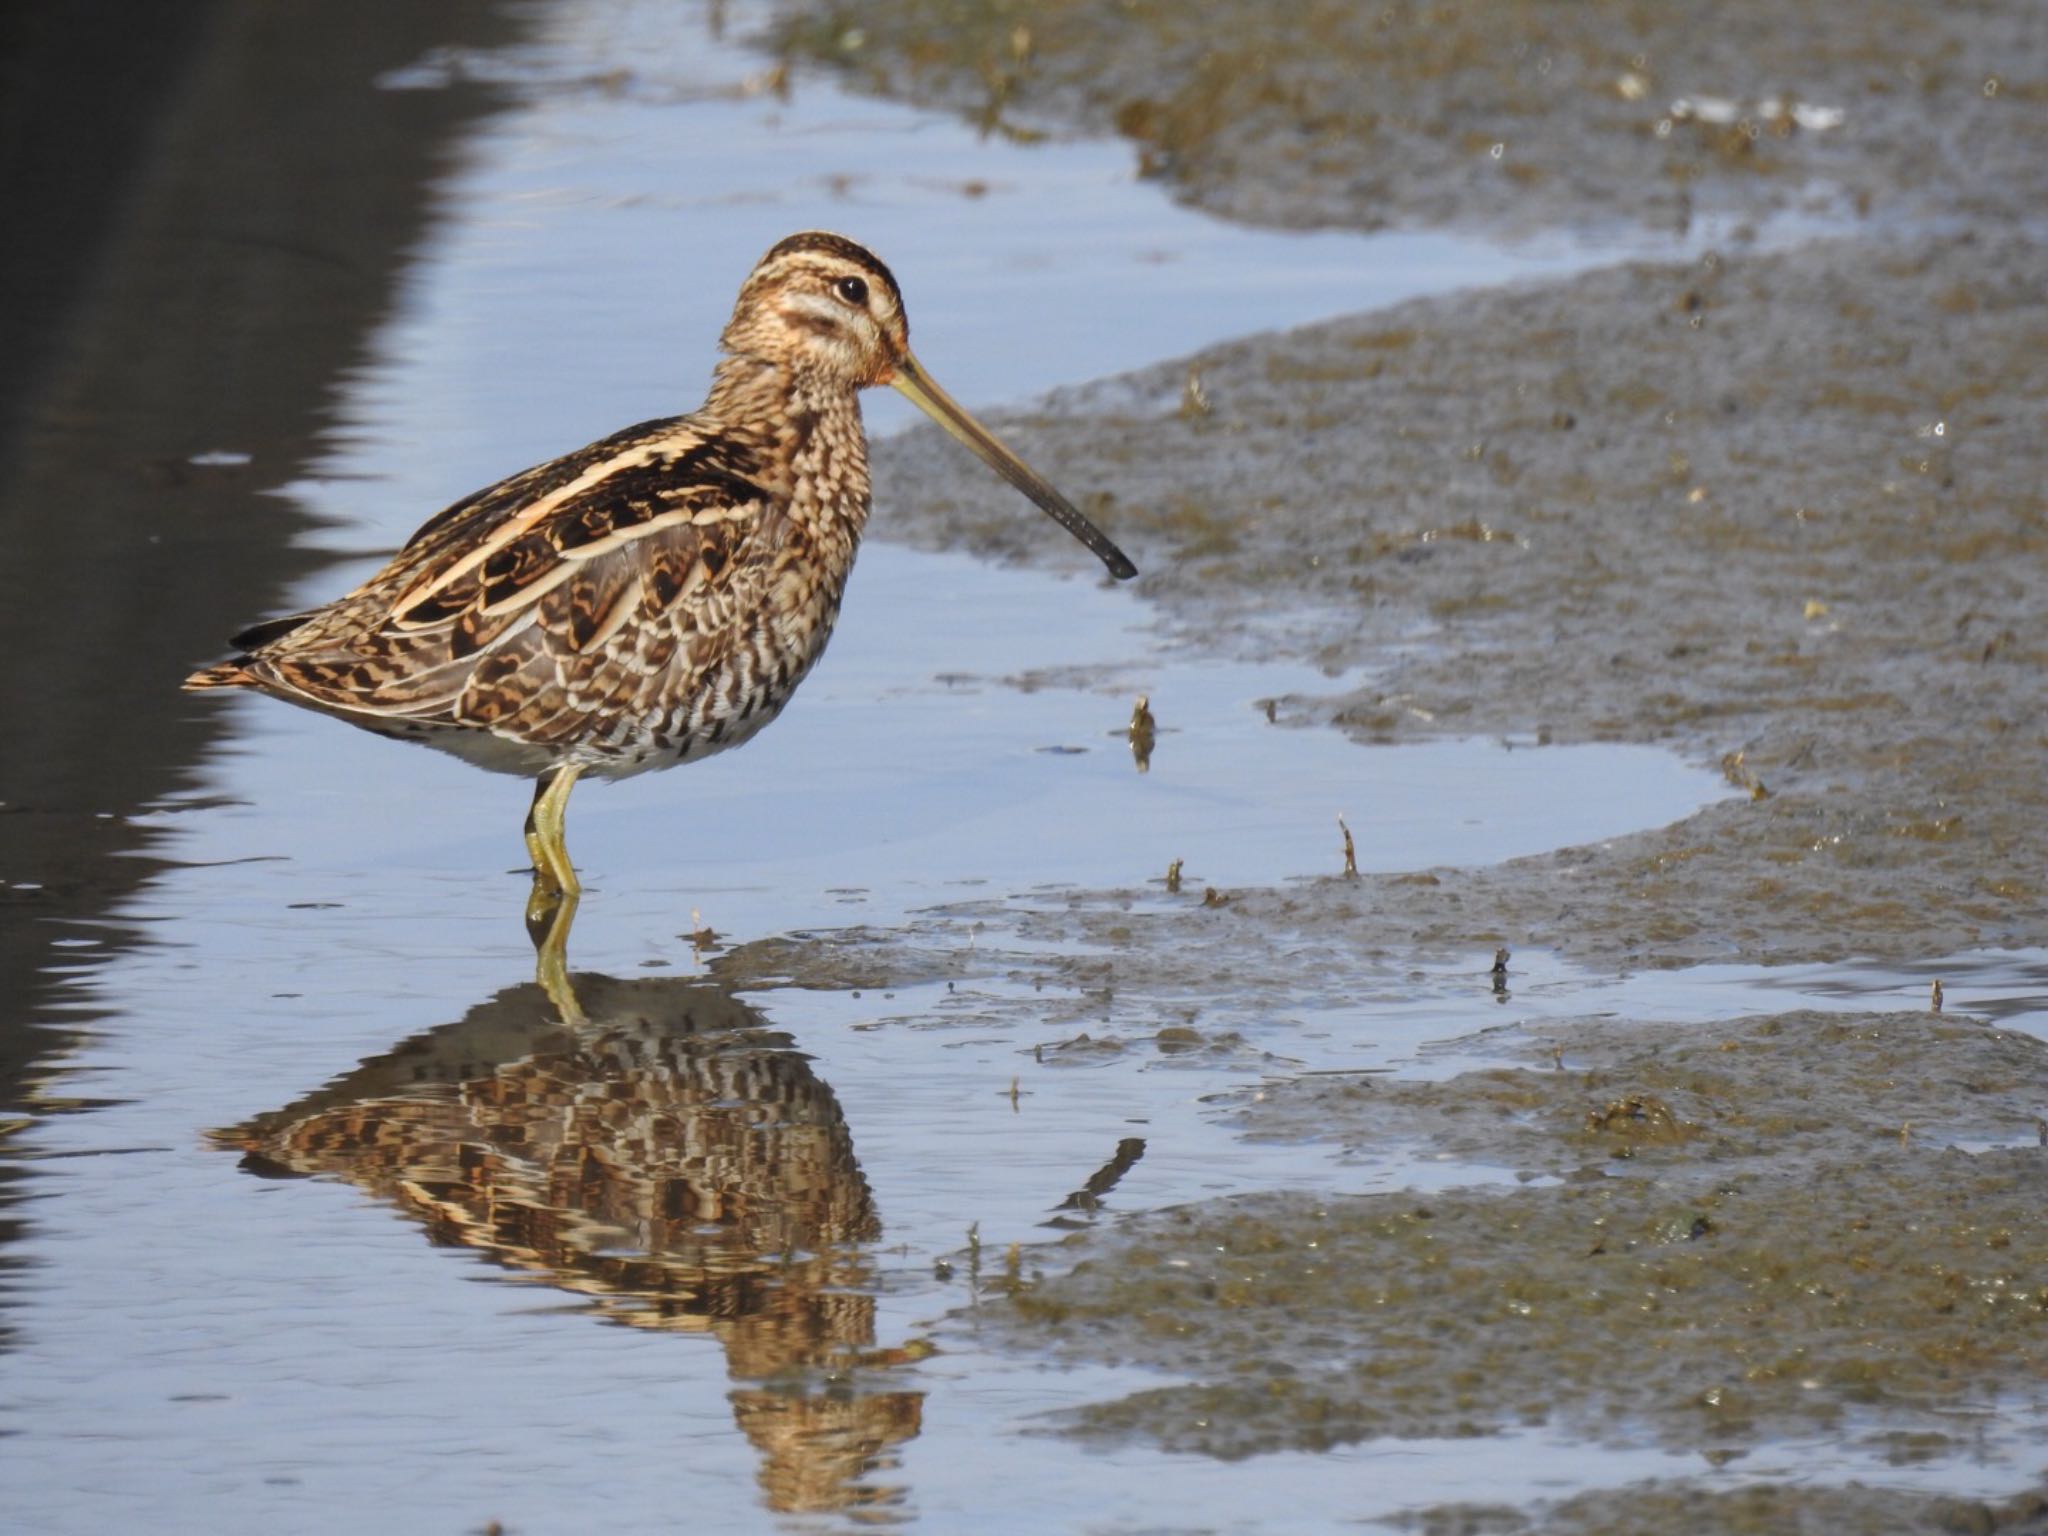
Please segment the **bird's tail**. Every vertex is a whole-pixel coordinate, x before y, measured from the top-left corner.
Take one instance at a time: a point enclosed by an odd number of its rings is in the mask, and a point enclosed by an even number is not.
[[[239,655],[192,673],[181,686],[187,691],[204,691],[213,689],[263,686],[262,680],[247,668],[255,651],[293,632],[317,615],[317,609],[262,621],[245,628],[230,637],[226,644],[239,648]]]
[[[256,687],[259,681],[246,667],[247,656],[217,663],[194,672],[183,681],[182,688],[187,691],[202,691],[225,688]]]

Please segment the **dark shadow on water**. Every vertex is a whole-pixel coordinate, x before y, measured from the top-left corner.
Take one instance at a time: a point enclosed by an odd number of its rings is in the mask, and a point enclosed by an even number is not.
[[[544,947],[542,980],[503,989],[451,1023],[410,1038],[290,1105],[213,1134],[257,1176],[341,1178],[395,1207],[436,1243],[460,1246],[584,1298],[597,1317],[636,1328],[716,1339],[725,1354],[735,1421],[761,1457],[760,1481],[769,1508],[788,1513],[859,1510],[866,1520],[889,1520],[905,1496],[887,1481],[899,1445],[919,1433],[923,1393],[891,1387],[888,1368],[909,1355],[877,1349],[867,1246],[881,1226],[835,1093],[758,1009],[710,981],[553,973]]]
[[[530,14],[505,0],[364,0],[341,6],[278,6],[266,0],[191,0],[140,6],[109,0],[18,0],[0,9],[0,184],[9,190],[10,234],[0,245],[0,639],[0,1127],[75,1108],[46,1064],[97,1015],[76,997],[82,950],[54,946],[85,931],[100,961],[137,942],[134,928],[109,917],[162,866],[159,842],[135,816],[184,789],[224,716],[178,692],[181,673],[216,652],[227,630],[270,607],[312,560],[289,546],[305,519],[273,489],[301,477],[318,458],[336,381],[355,363],[399,296],[405,265],[431,219],[433,186],[463,131],[502,102],[486,88],[385,91],[377,79],[439,46],[501,47],[520,36]],[[21,1227],[20,1171],[0,1155],[0,1272]]]

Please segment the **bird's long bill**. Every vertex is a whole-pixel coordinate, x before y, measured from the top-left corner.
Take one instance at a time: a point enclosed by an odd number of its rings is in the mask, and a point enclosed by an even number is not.
[[[907,354],[896,364],[892,385],[1077,538],[1103,562],[1111,574],[1121,581],[1136,576],[1136,566],[1106,535],[932,381],[915,359]]]

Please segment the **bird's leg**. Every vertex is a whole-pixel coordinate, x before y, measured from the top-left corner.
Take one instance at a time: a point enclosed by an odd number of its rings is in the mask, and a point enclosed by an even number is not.
[[[574,899],[580,892],[580,886],[565,846],[566,803],[581,768],[568,764],[540,778],[525,824],[525,838],[534,867],[533,896],[529,903],[530,912],[548,907],[565,898]]]
[[[579,901],[579,887],[563,841],[566,800],[579,770],[565,766],[539,778],[523,832],[534,867],[534,879],[526,910],[526,924],[537,955],[536,979],[555,1005],[564,1023],[574,1025],[584,1020],[568,978],[566,943]]]
[[[574,785],[582,771],[581,767],[570,765],[558,769],[540,796],[537,804],[543,848],[551,862],[554,882],[566,897],[580,895],[580,885],[566,847],[565,836],[567,803]]]
[[[537,822],[537,818],[540,802],[551,781],[551,775],[542,775],[536,782],[533,799],[524,822],[523,835],[535,878],[536,895],[546,881],[545,865]]]

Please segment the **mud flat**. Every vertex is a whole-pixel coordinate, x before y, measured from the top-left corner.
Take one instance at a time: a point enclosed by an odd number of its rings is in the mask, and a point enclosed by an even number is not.
[[[1603,1021],[1506,1032],[1462,1047],[1497,1059],[1437,1082],[1309,1077],[1249,1094],[1240,1119],[1252,1136],[1341,1140],[1352,1162],[1446,1155],[1499,1168],[1503,1183],[1444,1191],[1334,1198],[1277,1194],[1181,1207],[1125,1223],[1065,1273],[1015,1285],[981,1325],[1059,1354],[1090,1355],[1109,1336],[1120,1359],[1155,1366],[1186,1381],[1083,1411],[1072,1422],[1094,1434],[1142,1432],[1174,1448],[1228,1456],[1373,1438],[1450,1438],[1555,1423],[1598,1443],[1661,1445],[1729,1461],[1770,1437],[1839,1434],[1909,1461],[1953,1453],[1997,1435],[1990,1412],[2002,1399],[2035,1399],[2048,1352],[2035,1211],[2045,1189],[2037,1109],[2048,1086],[2048,1047],[2033,1039],[1928,1015],[1835,1016],[1800,1013],[1679,1029]],[[1937,1056],[1945,1077],[1918,1083],[1911,1074]]]
[[[1014,920],[1038,970],[1154,1006],[1233,1010],[1323,1005],[1399,957],[1535,945],[1596,969],[1875,958],[1903,965],[1966,949],[2039,945],[2048,854],[2048,727],[2040,689],[2048,549],[2037,426],[2048,414],[2048,252],[2019,234],[1960,234],[1602,271],[1562,285],[1436,301],[1239,345],[1062,396],[1004,425],[1136,547],[1146,592],[1198,642],[1376,668],[1366,690],[1274,701],[1275,717],[1382,743],[1445,733],[1661,743],[1724,768],[1741,793],[1673,826],[1527,860],[1156,899],[1088,892]],[[1541,1071],[1334,1095],[1308,1085],[1248,1114],[1247,1128],[1371,1146],[1423,1111],[1454,1156],[1561,1179],[1414,1201],[1273,1196],[1160,1213],[1075,1246],[1080,1267],[982,1309],[1023,1349],[1153,1363],[1193,1381],[1094,1408],[1066,1428],[1230,1455],[1383,1436],[1483,1434],[1530,1422],[1691,1446],[1719,1462],[1820,1432],[1904,1465],[1974,1459],[1952,1416],[1967,1401],[1993,1440],[2042,1410],[2048,1163],[2033,1126],[2048,1101],[2048,1059],[2033,1039],[1907,1016],[1784,1017],[1704,1030],[1696,1050],[1742,1060],[1752,1038],[1774,1039],[1770,1072],[1671,1111],[1654,1024],[1564,1026],[1548,1044],[1566,1064],[1618,1052],[1597,1074]],[[1869,1490],[1761,1487],[1697,1497],[1680,1485],[1610,1489],[1546,1510],[1433,1512],[1423,1530],[2037,1529],[2038,1506],[1906,1497],[1868,1525]],[[1012,554],[1009,511],[947,482],[940,445],[903,439],[886,461],[919,538]],[[2011,1098],[1996,1130],[1946,1097],[1972,1051],[2007,1052]],[[1876,1051],[1896,1095],[1840,1133]],[[1506,1146],[1514,1116],[1548,1114],[1558,1145]],[[1730,1167],[1728,1116],[1788,1128],[1746,1141]],[[1635,1154],[1638,1115],[1674,1132],[1647,1162]],[[1619,1134],[1619,1173],[1581,1177],[1598,1144]],[[1181,409],[1190,367],[1200,372],[1208,413]],[[1831,1151],[1813,1147],[1807,1117],[1839,1133]],[[1802,1097],[1836,1074],[1828,1105]]]
[[[1559,6],[1516,0],[1466,4],[1308,0],[1277,9],[1254,0],[1185,5],[1172,0],[894,0],[785,7],[771,41],[793,57],[830,62],[855,88],[951,108],[1002,134],[1114,133],[1131,140],[1141,168],[1199,207],[1228,218],[1277,226],[1371,228],[1413,222],[1527,231],[1576,222],[1632,222],[1679,229],[1699,213],[1833,207],[1886,217],[1948,214],[1997,219],[2032,216],[2048,187],[2048,49],[2038,12],[2021,0],[1927,8],[1890,0],[1849,8],[1791,9],[1756,0],[1716,5],[1710,20],[1684,9],[1620,0]]]
[[[1373,669],[1373,685],[1347,694],[1275,700],[1277,720],[1341,728],[1368,744],[1450,734],[1661,743],[1724,769],[1742,796],[1660,831],[1482,870],[1427,871],[1242,897],[1241,916],[1344,929],[1363,943],[1543,945],[1594,965],[1928,956],[1970,947],[2036,944],[2048,929],[2048,721],[2040,687],[2048,544],[2038,424],[2048,413],[2048,248],[2010,232],[1851,243],[1594,272],[1566,284],[1457,296],[1245,342],[1057,397],[1002,426],[1064,482],[1095,487],[1092,509],[1135,549],[1145,593],[1200,644]],[[1031,532],[930,438],[912,435],[882,453],[892,530],[1020,558]],[[1198,372],[1208,412],[1181,409],[1190,369]]]
[[[1269,224],[1475,221],[1492,228],[1654,221],[1661,188],[1749,216],[1845,191],[1871,213],[1845,237],[1768,253],[1735,242],[1692,263],[1622,265],[1564,282],[1455,296],[1230,344],[1055,397],[1002,425],[1129,544],[1147,573],[1138,588],[1204,647],[1374,669],[1372,688],[1275,701],[1275,718],[1385,742],[1448,734],[1664,743],[1711,763],[1752,796],[1657,833],[1487,871],[1430,872],[1245,901],[1239,912],[1407,943],[1542,945],[1594,964],[1912,956],[2039,941],[2048,930],[2048,719],[2039,685],[2048,570],[2048,503],[2038,425],[2048,412],[2048,251],[2037,217],[2048,176],[2048,41],[2031,6],[1873,7],[1824,22],[1742,3],[1699,28],[1657,6],[1308,6],[1280,29],[1256,6],[900,3],[786,10],[774,38],[791,55],[829,61],[856,85],[1051,131],[1124,131],[1148,155],[1168,129],[1135,121],[1133,92],[1201,118],[1200,154],[1173,140],[1159,170],[1207,208]],[[881,533],[1023,559],[1048,548],[936,433],[912,433],[880,451]],[[1560,169],[1471,185],[1443,156],[1469,156],[1458,125],[1514,112]],[[1668,96],[1715,92],[1750,107],[1718,140],[1697,120],[1669,129]],[[1826,129],[1759,116],[1761,97],[1847,104]],[[1345,166],[1406,178],[1402,195],[1355,197]]]
[[[1145,573],[1137,588],[1195,647],[1363,670],[1366,687],[1271,700],[1274,721],[1386,744],[1446,735],[1660,744],[1723,770],[1737,794],[1676,825],[1530,859],[1251,889],[1087,893],[942,913],[861,953],[879,975],[917,972],[953,927],[1016,943],[1014,966],[1170,1019],[1322,1005],[1413,958],[1536,946],[1595,970],[1872,959],[1894,965],[2048,939],[2048,715],[2042,686],[2048,579],[2048,251],[2040,224],[2048,53],[2028,7],[1875,8],[1803,21],[1742,4],[1693,29],[1651,6],[1309,7],[1286,38],[1250,30],[1252,7],[905,2],[786,19],[780,43],[871,88],[976,114],[996,132],[1119,131],[1179,195],[1227,216],[1285,225],[1434,221],[1517,231],[1824,209],[1849,216],[1812,244],[1767,249],[1738,235],[1697,261],[1624,264],[1555,283],[1441,298],[1228,345],[1056,395],[998,426],[1125,542]],[[1173,1381],[1066,1417],[1062,1432],[1218,1454],[1546,1428],[1582,1443],[1696,1451],[1711,1470],[1814,1436],[1873,1470],[1948,1467],[1944,1494],[1675,1479],[1520,1507],[1457,1505],[1385,1516],[1432,1531],[2041,1530],[2025,1433],[2046,1403],[2048,1046],[1965,1017],[1787,1013],[1674,1029],[1637,1018],[1572,1021],[1471,1041],[1472,1067],[1436,1081],[1298,1079],[1236,1106],[1244,1130],[1364,1161],[1447,1156],[1496,1180],[1426,1196],[1269,1194],[1155,1212],[1045,1251],[952,1325],[1035,1354],[1154,1365]],[[1006,500],[934,434],[907,435],[878,454],[884,534],[1020,560],[1042,556]]]

